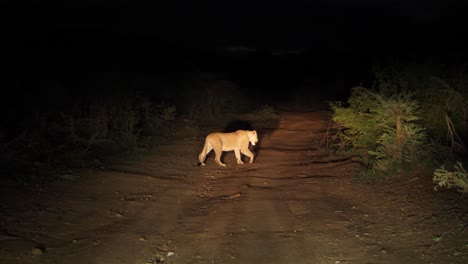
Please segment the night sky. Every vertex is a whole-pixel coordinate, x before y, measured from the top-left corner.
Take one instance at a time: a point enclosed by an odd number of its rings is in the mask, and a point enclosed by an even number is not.
[[[112,1],[106,0],[54,1],[25,1],[12,1],[1,11],[3,43],[6,47],[2,61],[7,69],[2,85],[15,94],[14,99],[8,98],[7,103],[41,97],[45,94],[54,94],[48,103],[59,101],[62,95],[66,97],[96,90],[99,85],[91,84],[91,80],[119,77],[120,86],[131,87],[138,78],[149,88],[150,78],[161,83],[170,83],[184,74],[198,72],[211,72],[222,75],[254,94],[261,94],[270,89],[290,90],[305,86],[319,93],[329,91],[333,86],[339,93],[359,84],[369,85],[372,80],[371,64],[395,58],[406,60],[437,60],[460,63],[466,59],[466,6],[460,1],[370,0],[288,1],[169,1],[165,4],[157,4],[163,1]]]

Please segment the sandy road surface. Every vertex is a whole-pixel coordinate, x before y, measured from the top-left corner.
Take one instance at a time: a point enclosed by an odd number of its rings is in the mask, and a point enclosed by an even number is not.
[[[359,229],[373,210],[365,206],[365,199],[353,200],[354,196],[362,195],[362,190],[350,183],[349,177],[359,166],[347,159],[328,156],[319,146],[329,124],[327,112],[297,113],[284,112],[278,125],[274,130],[262,130],[256,161],[252,164],[236,165],[234,153],[227,153],[224,158],[227,168],[220,168],[214,161],[212,155],[208,156],[205,167],[196,166],[197,157],[203,143],[201,139],[175,140],[159,147],[155,153],[140,160],[87,172],[76,182],[55,184],[33,192],[26,197],[20,193],[5,190],[2,195],[8,196],[10,202],[3,205],[1,218],[2,236],[0,243],[0,263],[262,263],[422,263],[417,255],[397,243],[387,244],[382,237],[375,237]]]

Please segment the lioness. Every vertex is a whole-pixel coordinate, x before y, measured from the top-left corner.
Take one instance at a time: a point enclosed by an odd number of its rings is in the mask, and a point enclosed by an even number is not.
[[[225,167],[227,164],[222,163],[220,159],[223,151],[230,151],[234,150],[237,161],[237,164],[243,164],[243,161],[241,159],[241,153],[249,157],[250,158],[249,163],[253,162],[254,157],[253,153],[249,149],[249,142],[254,146],[258,141],[257,133],[256,130],[239,130],[229,133],[225,133],[217,132],[211,133],[206,137],[205,142],[203,149],[199,155],[199,165],[205,166],[204,162],[207,154],[213,149],[215,153],[215,161],[221,166]]]

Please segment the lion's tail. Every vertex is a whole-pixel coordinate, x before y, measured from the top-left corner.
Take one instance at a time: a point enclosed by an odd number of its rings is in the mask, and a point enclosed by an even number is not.
[[[203,166],[205,165],[204,161],[206,157],[208,149],[208,144],[209,144],[207,140],[206,140],[203,148],[200,154],[199,155],[199,161],[198,166]]]

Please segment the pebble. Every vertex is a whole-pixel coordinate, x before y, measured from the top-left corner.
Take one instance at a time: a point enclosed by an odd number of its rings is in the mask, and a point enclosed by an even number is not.
[[[32,249],[32,254],[35,255],[41,255],[45,252],[44,251],[42,248],[36,247]]]

